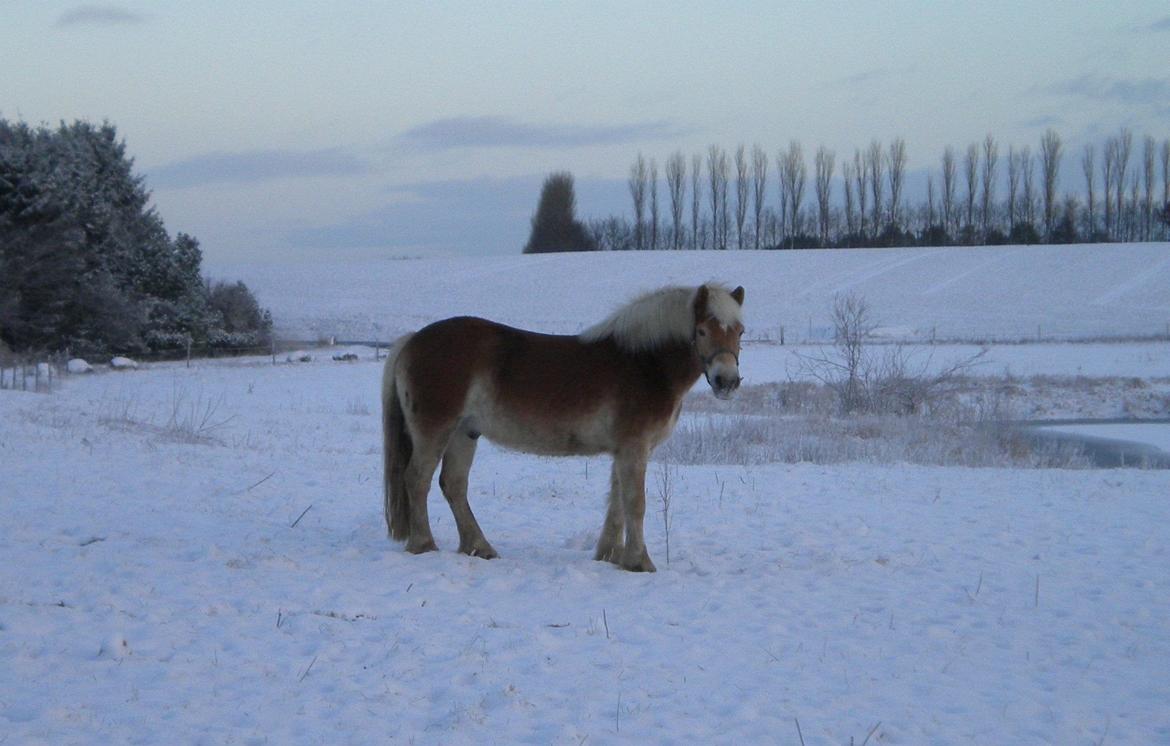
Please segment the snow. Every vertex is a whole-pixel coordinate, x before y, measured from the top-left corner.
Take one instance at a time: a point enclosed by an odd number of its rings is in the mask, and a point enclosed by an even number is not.
[[[472,474],[471,501],[501,559],[489,562],[457,555],[455,527],[436,491],[431,512],[441,552],[414,557],[386,539],[379,492],[378,364],[368,356],[356,363],[269,364],[262,360],[152,366],[133,376],[78,376],[53,396],[6,392],[0,399],[3,498],[0,506],[0,729],[15,742],[118,742],[152,740],[164,731],[171,741],[369,742],[393,737],[423,743],[540,742],[796,741],[797,718],[806,743],[858,743],[880,721],[871,743],[1166,742],[1170,659],[1170,471],[975,470],[863,464],[845,466],[679,467],[674,474],[670,563],[652,468],[646,536],[659,573],[635,576],[590,559],[608,480],[605,459],[535,459],[482,445]]]
[[[67,372],[73,374],[89,373],[93,370],[89,363],[83,359],[79,358],[74,358],[67,361],[66,368]]]
[[[274,315],[280,333],[299,340],[335,335],[338,339],[387,340],[431,321],[457,314],[486,315],[499,321],[555,333],[572,333],[603,317],[609,310],[637,294],[665,284],[694,284],[713,279],[746,287],[745,320],[749,339],[779,340],[782,329],[787,342],[823,341],[831,337],[830,306],[835,295],[852,291],[866,299],[885,335],[911,339],[975,341],[1088,338],[1123,335],[1170,335],[1170,244],[1164,243],[1131,244],[741,252],[638,252],[380,260],[329,263],[223,264],[209,268],[217,276],[245,281]]]
[[[646,535],[658,574],[634,575],[591,560],[608,486],[608,459],[541,459],[481,444],[471,476],[470,503],[501,558],[490,562],[459,555],[454,522],[435,486],[429,511],[441,551],[414,557],[386,538],[381,509],[379,363],[357,346],[312,352],[304,364],[255,358],[144,365],[135,374],[71,376],[52,394],[0,391],[0,741],[23,743],[200,743],[809,743],[1170,743],[1170,470],[1034,470],[946,468],[885,464],[650,467]],[[889,332],[936,329],[940,338],[1027,335],[1039,320],[1053,335],[1154,334],[1169,314],[1166,244],[1111,247],[1107,262],[1080,248],[1011,247],[1004,249],[522,257],[281,268],[239,276],[254,286],[278,317],[315,334],[389,337],[441,316],[470,312],[549,331],[573,331],[599,319],[621,300],[659,283],[719,279],[745,285],[747,324],[757,335],[742,356],[745,376],[756,383],[788,377],[792,346],[776,344],[780,324],[821,325],[832,290],[862,290]],[[992,373],[1166,377],[1166,343],[995,345]],[[659,496],[663,468],[671,468],[670,557]],[[932,361],[978,347],[921,347]],[[330,357],[348,349],[361,359],[343,364]]]

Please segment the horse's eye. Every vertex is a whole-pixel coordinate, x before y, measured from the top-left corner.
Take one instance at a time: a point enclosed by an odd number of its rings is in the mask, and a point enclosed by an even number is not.
[[[706,336],[707,333],[706,330],[700,327],[697,331],[698,336]]]

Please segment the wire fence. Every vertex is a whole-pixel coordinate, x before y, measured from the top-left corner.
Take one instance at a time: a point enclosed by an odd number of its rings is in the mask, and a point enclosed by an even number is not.
[[[185,362],[189,368],[193,361],[249,357],[266,358],[273,365],[305,361],[321,350],[340,347],[368,347],[373,349],[375,361],[382,359],[391,343],[383,341],[355,340],[342,340],[327,338],[312,340],[274,340],[267,345],[231,347],[189,344],[182,347],[162,348],[135,354],[131,357],[111,357],[107,363],[96,365],[113,369],[134,368],[140,363],[173,362]],[[0,390],[51,393],[66,376],[91,373],[95,367],[83,360],[73,357],[69,351],[50,353],[13,353],[0,350]],[[348,350],[332,356],[337,361],[359,360],[359,355]]]

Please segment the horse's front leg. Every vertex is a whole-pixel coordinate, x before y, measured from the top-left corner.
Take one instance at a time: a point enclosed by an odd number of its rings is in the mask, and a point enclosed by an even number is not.
[[[623,504],[617,459],[616,456],[611,468],[611,479],[606,516],[598,543],[594,559],[600,561],[608,561],[619,565],[622,558],[623,542],[623,536],[625,525]]]
[[[649,557],[644,541],[643,526],[645,511],[645,477],[648,454],[644,449],[632,454],[619,454],[615,459],[615,468],[618,472],[621,490],[625,529],[625,544],[620,563],[622,567],[630,571],[651,572],[656,571],[656,567]]]

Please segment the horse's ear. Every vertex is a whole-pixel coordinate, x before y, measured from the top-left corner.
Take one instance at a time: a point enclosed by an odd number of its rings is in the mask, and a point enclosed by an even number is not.
[[[709,292],[706,284],[698,286],[693,305],[694,314],[696,323],[700,322],[706,318]]]
[[[744,300],[744,296],[745,292],[743,286],[738,286],[731,292],[731,296],[741,307]]]

